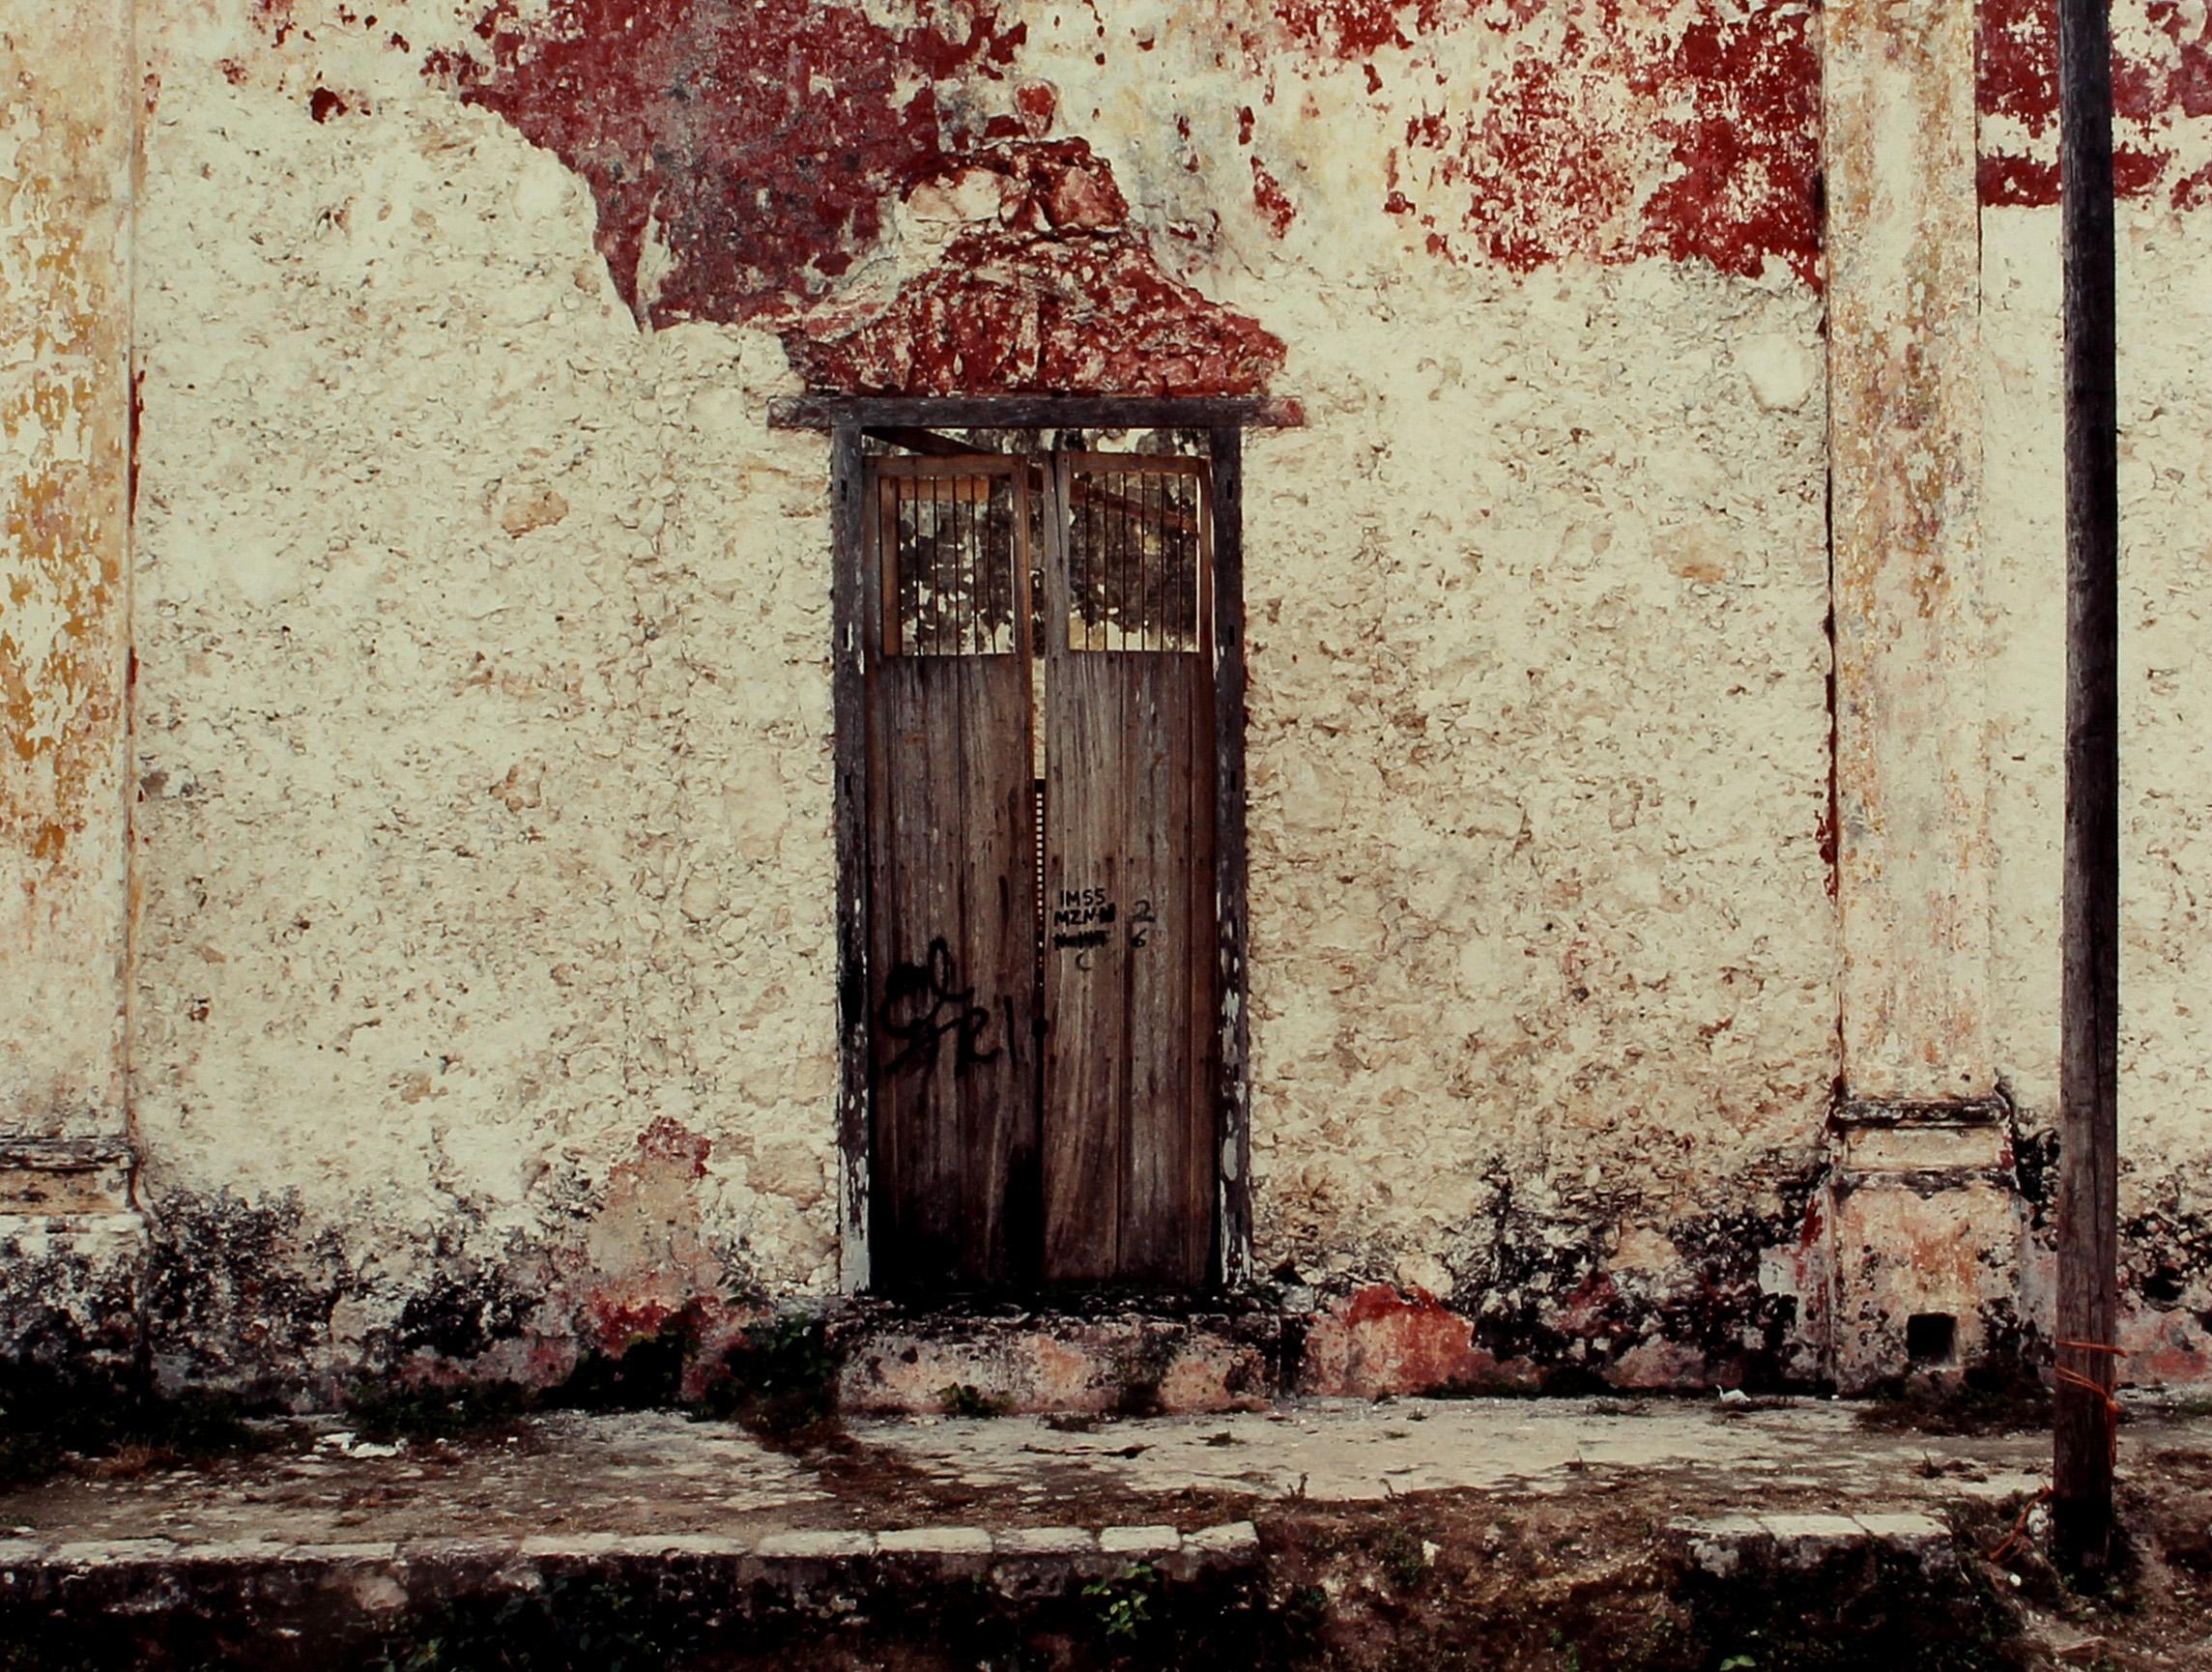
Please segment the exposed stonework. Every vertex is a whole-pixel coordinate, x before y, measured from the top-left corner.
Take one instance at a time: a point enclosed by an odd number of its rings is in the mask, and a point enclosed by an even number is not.
[[[2023,1226],[2009,1106],[1994,1099],[1978,1104],[1849,1104],[1836,1114],[1836,1147],[1823,1204],[1835,1252],[1831,1374],[1841,1391],[1859,1394],[1908,1373],[1941,1375],[2011,1361],[2021,1348],[2020,1270]]]

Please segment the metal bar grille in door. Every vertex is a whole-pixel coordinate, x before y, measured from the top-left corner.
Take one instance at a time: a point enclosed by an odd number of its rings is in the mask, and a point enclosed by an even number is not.
[[[1068,649],[1093,652],[1195,653],[1204,647],[1203,461],[1175,458],[1117,459],[1112,455],[1077,454],[1071,461],[1066,529],[1070,611],[1064,636]]]
[[[881,643],[888,655],[976,656],[1013,654],[1021,637],[1017,606],[1026,591],[1024,532],[1018,527],[1022,486],[1013,469],[957,472],[944,469],[962,460],[882,460],[877,465],[883,612]],[[937,466],[925,474],[897,466]]]

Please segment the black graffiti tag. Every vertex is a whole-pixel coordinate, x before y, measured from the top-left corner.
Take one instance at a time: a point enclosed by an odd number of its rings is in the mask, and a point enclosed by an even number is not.
[[[974,1004],[974,988],[957,989],[957,972],[948,944],[941,936],[932,941],[924,963],[894,963],[886,981],[878,1023],[886,1036],[901,1046],[885,1070],[892,1075],[915,1064],[934,1072],[944,1036],[956,1033],[955,1074],[996,1059],[1000,1052],[978,1049],[991,1018],[988,1007]]]

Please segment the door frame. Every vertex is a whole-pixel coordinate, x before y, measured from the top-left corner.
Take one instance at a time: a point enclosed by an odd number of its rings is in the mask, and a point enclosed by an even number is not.
[[[928,399],[801,397],[771,409],[774,427],[827,429],[831,437],[833,790],[838,911],[840,1081],[838,1093],[840,1289],[856,1293],[871,1287],[871,973],[869,968],[866,659],[873,649],[865,615],[865,436],[869,430],[1021,428],[1102,430],[1176,429],[1204,433],[1211,466],[1216,788],[1215,870],[1219,1054],[1214,1096],[1219,1150],[1213,1281],[1234,1288],[1251,1277],[1251,1229],[1245,731],[1246,656],[1244,623],[1242,498],[1244,428],[1299,424],[1304,417],[1294,401],[1018,397]]]

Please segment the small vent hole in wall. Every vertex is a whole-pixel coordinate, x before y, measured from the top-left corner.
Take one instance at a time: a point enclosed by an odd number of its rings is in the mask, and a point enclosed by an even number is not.
[[[1907,1323],[1906,1341],[1910,1363],[1915,1366],[1934,1367],[1951,1365],[1955,1360],[1956,1319],[1952,1314],[1922,1313],[1910,1315]]]

